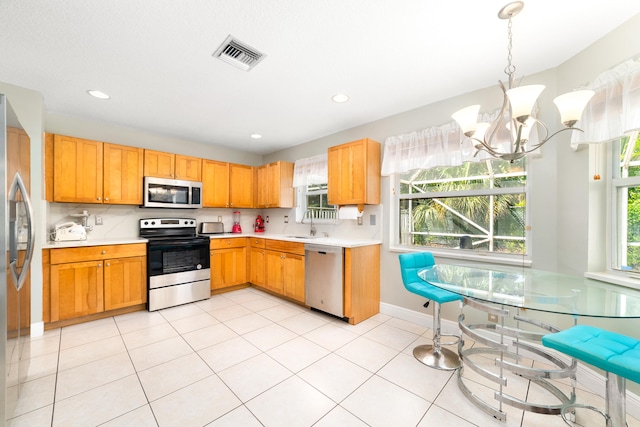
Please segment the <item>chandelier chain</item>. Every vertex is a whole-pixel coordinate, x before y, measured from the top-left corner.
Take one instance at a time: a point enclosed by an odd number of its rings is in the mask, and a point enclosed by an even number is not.
[[[514,65],[512,65],[512,20],[510,15],[508,21],[508,54],[507,58],[508,60],[508,64],[504,70],[505,74],[509,77],[509,83],[511,87],[513,76],[516,69]]]

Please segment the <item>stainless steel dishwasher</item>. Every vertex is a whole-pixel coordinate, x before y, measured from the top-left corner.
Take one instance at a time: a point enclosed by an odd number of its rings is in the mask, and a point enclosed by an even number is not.
[[[321,311],[343,318],[344,314],[343,267],[344,258],[343,253],[343,248],[338,246],[331,246],[315,244],[305,244],[305,301],[306,305]]]

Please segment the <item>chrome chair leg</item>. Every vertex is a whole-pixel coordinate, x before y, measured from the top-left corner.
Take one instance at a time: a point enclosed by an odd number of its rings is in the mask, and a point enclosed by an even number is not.
[[[441,338],[442,337],[441,330],[440,305],[437,301],[434,305],[433,328],[434,332],[433,337],[433,345],[426,344],[415,347],[413,351],[414,357],[422,363],[431,367],[442,370],[455,370],[461,368],[461,361],[457,353],[449,349],[442,347]],[[459,336],[457,341],[451,344],[459,342]]]

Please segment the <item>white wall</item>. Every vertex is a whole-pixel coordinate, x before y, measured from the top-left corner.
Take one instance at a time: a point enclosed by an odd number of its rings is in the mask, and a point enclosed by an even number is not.
[[[46,132],[112,143],[180,154],[203,158],[250,165],[262,165],[262,155],[254,154],[219,146],[207,145],[175,137],[155,134],[145,131],[98,121],[48,112],[46,116],[45,128]]]
[[[593,184],[589,178],[589,151],[584,148],[574,151],[569,146],[570,137],[567,133],[559,135],[542,148],[542,156],[529,156],[530,212],[526,224],[532,227],[531,248],[534,268],[580,275],[587,271],[588,253],[595,254],[596,261],[602,261],[602,240],[592,241],[589,251],[589,228],[602,235],[604,214],[601,183]],[[558,94],[577,89],[593,80],[600,73],[640,53],[640,38],[636,35],[640,23],[639,14],[579,54],[554,69],[525,77],[524,84],[535,82],[545,84],[546,88],[540,99],[541,118],[553,128],[560,128],[559,117],[551,100]],[[382,142],[388,137],[443,124],[451,121],[450,114],[467,105],[481,103],[483,111],[490,111],[501,104],[498,87],[490,87],[448,99],[309,142],[290,149],[265,156],[265,161],[288,160],[319,154],[331,146],[367,137]],[[383,302],[421,311],[423,300],[406,292],[402,286],[396,252],[389,251],[390,221],[390,178],[382,178],[383,227],[382,234],[384,241],[381,264],[381,296]],[[453,320],[457,318],[457,308],[444,306],[443,317]],[[590,225],[590,192],[592,205],[596,208]],[[496,70],[498,79],[502,70]]]

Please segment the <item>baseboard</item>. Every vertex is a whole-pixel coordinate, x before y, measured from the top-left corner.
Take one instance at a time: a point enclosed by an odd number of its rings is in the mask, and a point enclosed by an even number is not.
[[[381,302],[380,305],[380,313],[385,314],[430,328],[432,328],[433,323],[433,319],[432,315]],[[579,362],[576,374],[577,380],[582,387],[599,396],[604,397],[606,388],[605,385],[605,377],[596,371]],[[640,397],[636,394],[627,391],[626,396],[626,412],[636,419],[640,419]],[[445,319],[441,319],[441,328],[443,333],[456,334],[461,334],[457,322]],[[491,335],[495,334],[488,331],[487,334]]]
[[[38,337],[43,335],[44,333],[44,322],[35,322],[37,323],[32,323],[30,326],[30,335],[33,337]]]

